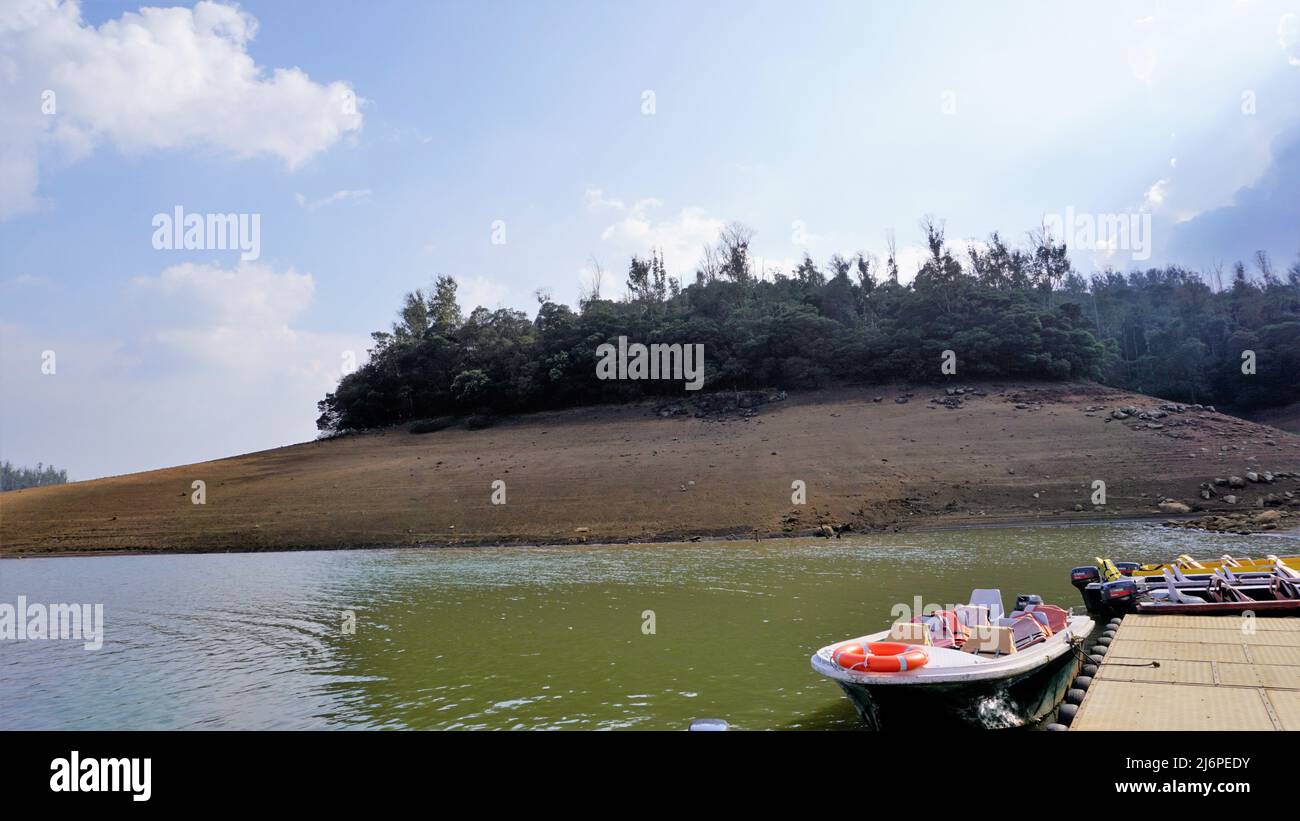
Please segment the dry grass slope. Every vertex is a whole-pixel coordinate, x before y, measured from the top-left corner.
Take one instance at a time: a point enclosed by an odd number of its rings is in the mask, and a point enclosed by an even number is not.
[[[1131,405],[1155,409],[1162,401],[1088,384],[996,384],[968,385],[981,393],[950,397],[936,387],[844,389],[796,395],[760,407],[755,415],[658,416],[650,405],[583,409],[526,416],[475,432],[458,428],[418,436],[401,429],[309,443],[194,465],[0,495],[0,555],[127,551],[225,551],[433,544],[594,542],[808,532],[825,523],[863,529],[1025,521],[1060,521],[1153,514],[1165,495],[1214,510],[1227,507],[1220,498],[1200,500],[1199,484],[1218,476],[1252,470],[1300,470],[1300,436],[1207,410],[1188,409],[1155,421],[1107,420],[1111,409]],[[1107,482],[1107,506],[1094,511],[1089,499],[1094,478]],[[191,481],[207,482],[206,505],[190,504]],[[807,505],[791,504],[791,483],[807,483]],[[492,482],[506,482],[507,505],[491,504]],[[1253,486],[1240,494],[1239,509],[1265,491]],[[1268,488],[1279,493],[1300,489],[1289,477]]]

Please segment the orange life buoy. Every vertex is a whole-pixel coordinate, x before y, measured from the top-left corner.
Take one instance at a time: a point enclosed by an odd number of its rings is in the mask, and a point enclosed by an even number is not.
[[[831,657],[840,666],[848,670],[878,672],[900,672],[924,667],[928,660],[928,654],[922,647],[895,642],[876,642],[864,644],[852,642],[837,647]]]

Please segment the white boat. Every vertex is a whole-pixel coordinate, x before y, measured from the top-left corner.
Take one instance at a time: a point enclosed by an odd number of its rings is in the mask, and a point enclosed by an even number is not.
[[[838,682],[867,724],[882,729],[915,727],[917,723],[942,724],[953,720],[985,728],[1020,726],[1048,715],[1062,699],[1083,661],[1082,645],[1095,626],[1092,619],[1042,602],[1038,596],[1018,596],[1016,609],[1005,615],[999,589],[974,590],[969,604],[895,623],[891,629],[822,647],[811,657],[812,669]]]

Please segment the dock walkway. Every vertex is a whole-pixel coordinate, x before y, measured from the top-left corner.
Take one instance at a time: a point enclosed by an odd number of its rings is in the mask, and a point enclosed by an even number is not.
[[[1300,618],[1127,615],[1120,626],[1070,726],[1070,730],[1300,730]]]

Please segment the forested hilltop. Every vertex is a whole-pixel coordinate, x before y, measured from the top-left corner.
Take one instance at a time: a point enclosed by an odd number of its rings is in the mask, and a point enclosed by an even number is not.
[[[624,299],[603,299],[597,287],[583,297],[577,311],[541,295],[535,319],[517,310],[476,308],[465,318],[457,302],[455,279],[439,276],[430,292],[410,292],[391,331],[375,332],[369,360],[319,403],[318,428],[327,434],[452,415],[512,413],[577,405],[628,401],[655,395],[682,395],[681,381],[596,379],[597,347],[625,335],[630,342],[704,344],[706,388],[816,388],[827,384],[989,379],[1082,379],[1189,403],[1216,404],[1249,411],[1300,400],[1300,261],[1280,275],[1263,253],[1251,265],[1205,274],[1174,266],[1122,273],[1111,269],[1086,277],[1072,269],[1065,246],[1040,233],[1031,235],[1029,248],[1012,247],[995,233],[984,246],[953,251],[938,223],[923,223],[929,254],[910,284],[900,284],[893,250],[882,264],[867,256],[834,256],[820,267],[808,256],[794,271],[757,274],[749,250],[751,231],[730,225],[715,248],[707,248],[690,286],[669,277],[660,254],[630,260]],[[945,349],[956,354],[955,378],[939,370]]]
[[[38,463],[35,468],[15,466],[7,460],[2,460],[0,464],[0,491],[5,491],[59,484],[65,484],[68,480],[67,471]]]

